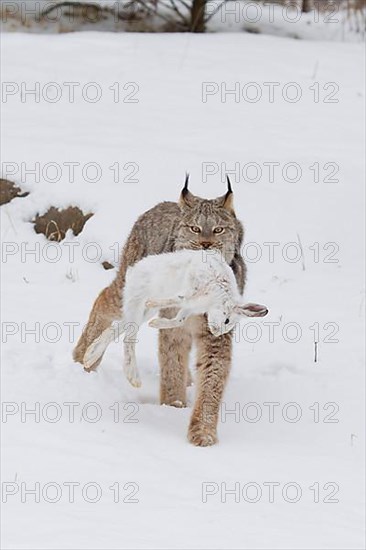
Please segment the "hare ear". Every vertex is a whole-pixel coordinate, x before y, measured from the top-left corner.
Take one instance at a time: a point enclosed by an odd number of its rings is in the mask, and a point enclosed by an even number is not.
[[[234,213],[233,197],[233,193],[230,180],[228,176],[227,177],[227,190],[226,194],[216,199],[220,205],[222,207],[229,211],[229,212]]]
[[[180,198],[179,201],[179,205],[182,207],[189,207],[191,208],[193,206],[195,197],[194,196],[188,189],[189,175],[187,172],[186,175],[185,184],[181,192]]]
[[[242,315],[250,317],[262,317],[268,314],[268,310],[266,306],[258,304],[250,303],[246,303],[248,304],[234,306],[234,311],[240,315]]]

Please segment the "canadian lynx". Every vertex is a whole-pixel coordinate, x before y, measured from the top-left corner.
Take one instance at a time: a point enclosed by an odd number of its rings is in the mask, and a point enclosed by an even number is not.
[[[239,292],[243,292],[246,274],[246,268],[240,253],[243,236],[243,228],[234,211],[232,189],[228,178],[228,189],[225,195],[209,200],[194,196],[188,189],[188,175],[178,203],[170,202],[160,203],[140,216],[134,225],[128,237],[122,253],[119,269],[114,281],[99,294],[91,311],[88,322],[74,350],[73,356],[75,361],[82,363],[87,349],[114,321],[120,318],[121,306],[127,268],[146,256],[183,249],[200,250],[218,250],[232,269],[236,279]],[[186,406],[186,389],[188,377],[188,361],[193,339],[197,349],[197,392],[188,432],[188,438],[191,443],[200,446],[213,445],[217,440],[217,426],[220,403],[231,366],[232,346],[232,333],[227,333],[217,338],[211,333],[203,316],[192,317],[183,327],[159,331],[159,360],[161,372],[160,383],[160,403],[178,407]],[[167,309],[162,312],[165,317],[174,317],[177,312],[173,309]],[[97,369],[102,356],[90,368]]]

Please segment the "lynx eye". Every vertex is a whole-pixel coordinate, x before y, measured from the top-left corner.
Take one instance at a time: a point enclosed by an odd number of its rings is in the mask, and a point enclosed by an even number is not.
[[[213,232],[216,234],[218,234],[223,233],[224,229],[223,227],[218,227],[214,228]]]
[[[193,233],[199,233],[201,232],[201,228],[197,226],[191,226],[190,229]]]

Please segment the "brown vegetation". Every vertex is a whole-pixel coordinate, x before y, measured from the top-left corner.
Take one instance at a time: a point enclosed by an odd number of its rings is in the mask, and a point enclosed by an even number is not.
[[[15,183],[5,179],[0,179],[0,205],[8,203],[13,199],[19,197],[25,197],[30,194],[27,192],[23,192]]]
[[[36,233],[43,233],[48,240],[59,242],[64,239],[68,230],[71,229],[75,236],[79,235],[83,229],[86,221],[92,217],[93,213],[84,214],[78,207],[71,207],[61,210],[51,206],[48,211],[41,216],[38,213],[33,222]]]

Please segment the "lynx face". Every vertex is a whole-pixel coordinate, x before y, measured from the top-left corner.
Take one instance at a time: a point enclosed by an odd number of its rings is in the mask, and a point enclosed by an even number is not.
[[[226,195],[217,199],[211,200],[207,200],[196,197],[189,193],[185,197],[181,197],[182,217],[178,229],[178,233],[175,245],[175,249],[203,249],[208,250],[212,249],[220,251],[228,264],[233,260],[235,250],[240,239],[240,225],[235,216],[231,202]]]

